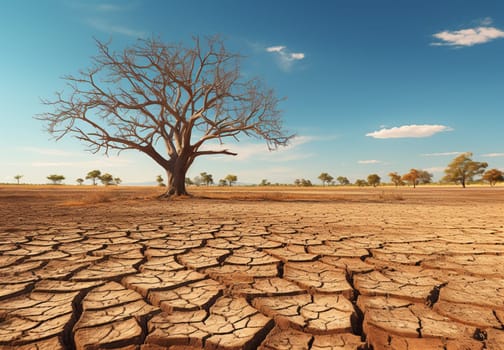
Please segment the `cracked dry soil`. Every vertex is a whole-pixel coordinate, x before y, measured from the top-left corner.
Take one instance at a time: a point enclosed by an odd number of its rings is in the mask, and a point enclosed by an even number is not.
[[[18,194],[12,188],[2,188],[0,194],[0,349],[136,349],[149,350],[172,349],[367,349],[447,349],[504,349],[504,205],[502,189],[481,192],[479,201],[458,200],[454,191],[447,200],[429,201],[427,197],[445,195],[435,190],[411,201],[299,201],[281,202],[193,199],[173,202],[139,199],[89,205],[61,205],[62,200],[76,195],[71,191],[59,190],[57,195],[41,194],[36,190]]]

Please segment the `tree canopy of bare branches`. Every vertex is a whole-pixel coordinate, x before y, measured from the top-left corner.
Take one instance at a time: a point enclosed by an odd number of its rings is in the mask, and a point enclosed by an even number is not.
[[[287,144],[291,136],[284,130],[278,106],[279,100],[271,89],[266,88],[259,79],[243,80],[240,71],[240,55],[228,52],[219,38],[209,38],[202,41],[195,37],[191,48],[178,44],[166,44],[157,39],[139,40],[137,44],[118,52],[112,50],[109,43],[97,41],[98,55],[93,58],[91,66],[75,75],[64,76],[68,90],[56,93],[56,99],[43,101],[52,110],[36,117],[46,122],[48,131],[57,139],[71,134],[86,144],[91,152],[107,154],[111,151],[135,150],[145,153],[166,171],[168,179],[167,196],[186,195],[185,180],[186,172],[198,156],[219,154],[237,155],[229,150],[222,147],[223,140],[231,138],[238,140],[239,136],[250,136],[265,140],[270,150]]]

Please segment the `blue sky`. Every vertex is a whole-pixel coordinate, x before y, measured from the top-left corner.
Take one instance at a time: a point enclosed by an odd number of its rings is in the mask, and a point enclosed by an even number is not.
[[[47,110],[39,98],[50,98],[65,87],[61,77],[89,66],[91,57],[97,53],[93,38],[112,41],[112,46],[119,49],[134,43],[139,38],[159,37],[166,42],[190,42],[193,35],[221,35],[230,51],[238,52],[245,56],[242,66],[243,76],[258,76],[281,97],[287,97],[280,105],[286,127],[298,135],[288,147],[269,153],[265,144],[245,138],[229,147],[240,155],[199,158],[188,173],[191,178],[205,170],[217,180],[231,173],[237,175],[240,182],[257,183],[264,178],[272,182],[291,183],[297,178],[307,178],[317,183],[320,172],[327,172],[334,176],[347,176],[352,181],[375,172],[388,181],[387,173],[394,171],[404,174],[412,167],[429,170],[439,179],[444,168],[458,152],[472,151],[476,160],[488,162],[490,167],[504,169],[504,1],[307,1],[243,1],[229,0],[201,1],[68,1],[59,0],[33,1],[19,0],[0,3],[0,182],[13,182],[16,174],[24,175],[22,182],[45,183],[47,174],[64,174],[69,184],[96,168],[122,178],[125,183],[153,182],[162,169],[144,155],[132,152],[107,157],[84,152],[85,146],[70,137],[56,142],[45,132],[43,124],[32,117]]]

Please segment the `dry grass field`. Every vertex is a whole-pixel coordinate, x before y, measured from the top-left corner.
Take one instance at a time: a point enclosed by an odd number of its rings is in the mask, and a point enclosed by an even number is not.
[[[12,186],[0,186],[0,349],[264,349],[340,349],[409,350],[504,349],[504,188],[476,187],[362,188],[227,187],[189,188],[194,197],[171,201],[157,201],[160,188],[68,186]]]

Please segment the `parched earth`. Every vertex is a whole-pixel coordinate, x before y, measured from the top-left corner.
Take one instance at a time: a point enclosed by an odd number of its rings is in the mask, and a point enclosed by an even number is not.
[[[504,206],[501,189],[482,192],[478,200],[457,200],[456,194],[443,201],[435,190],[415,199],[378,196],[376,200],[346,201],[252,201],[193,199],[165,202],[142,198],[106,202],[93,205],[68,202],[76,193],[62,190],[55,195],[30,190],[20,194],[4,188],[0,192],[0,349],[136,349],[149,350],[172,349],[325,349],[426,350],[504,349]]]

